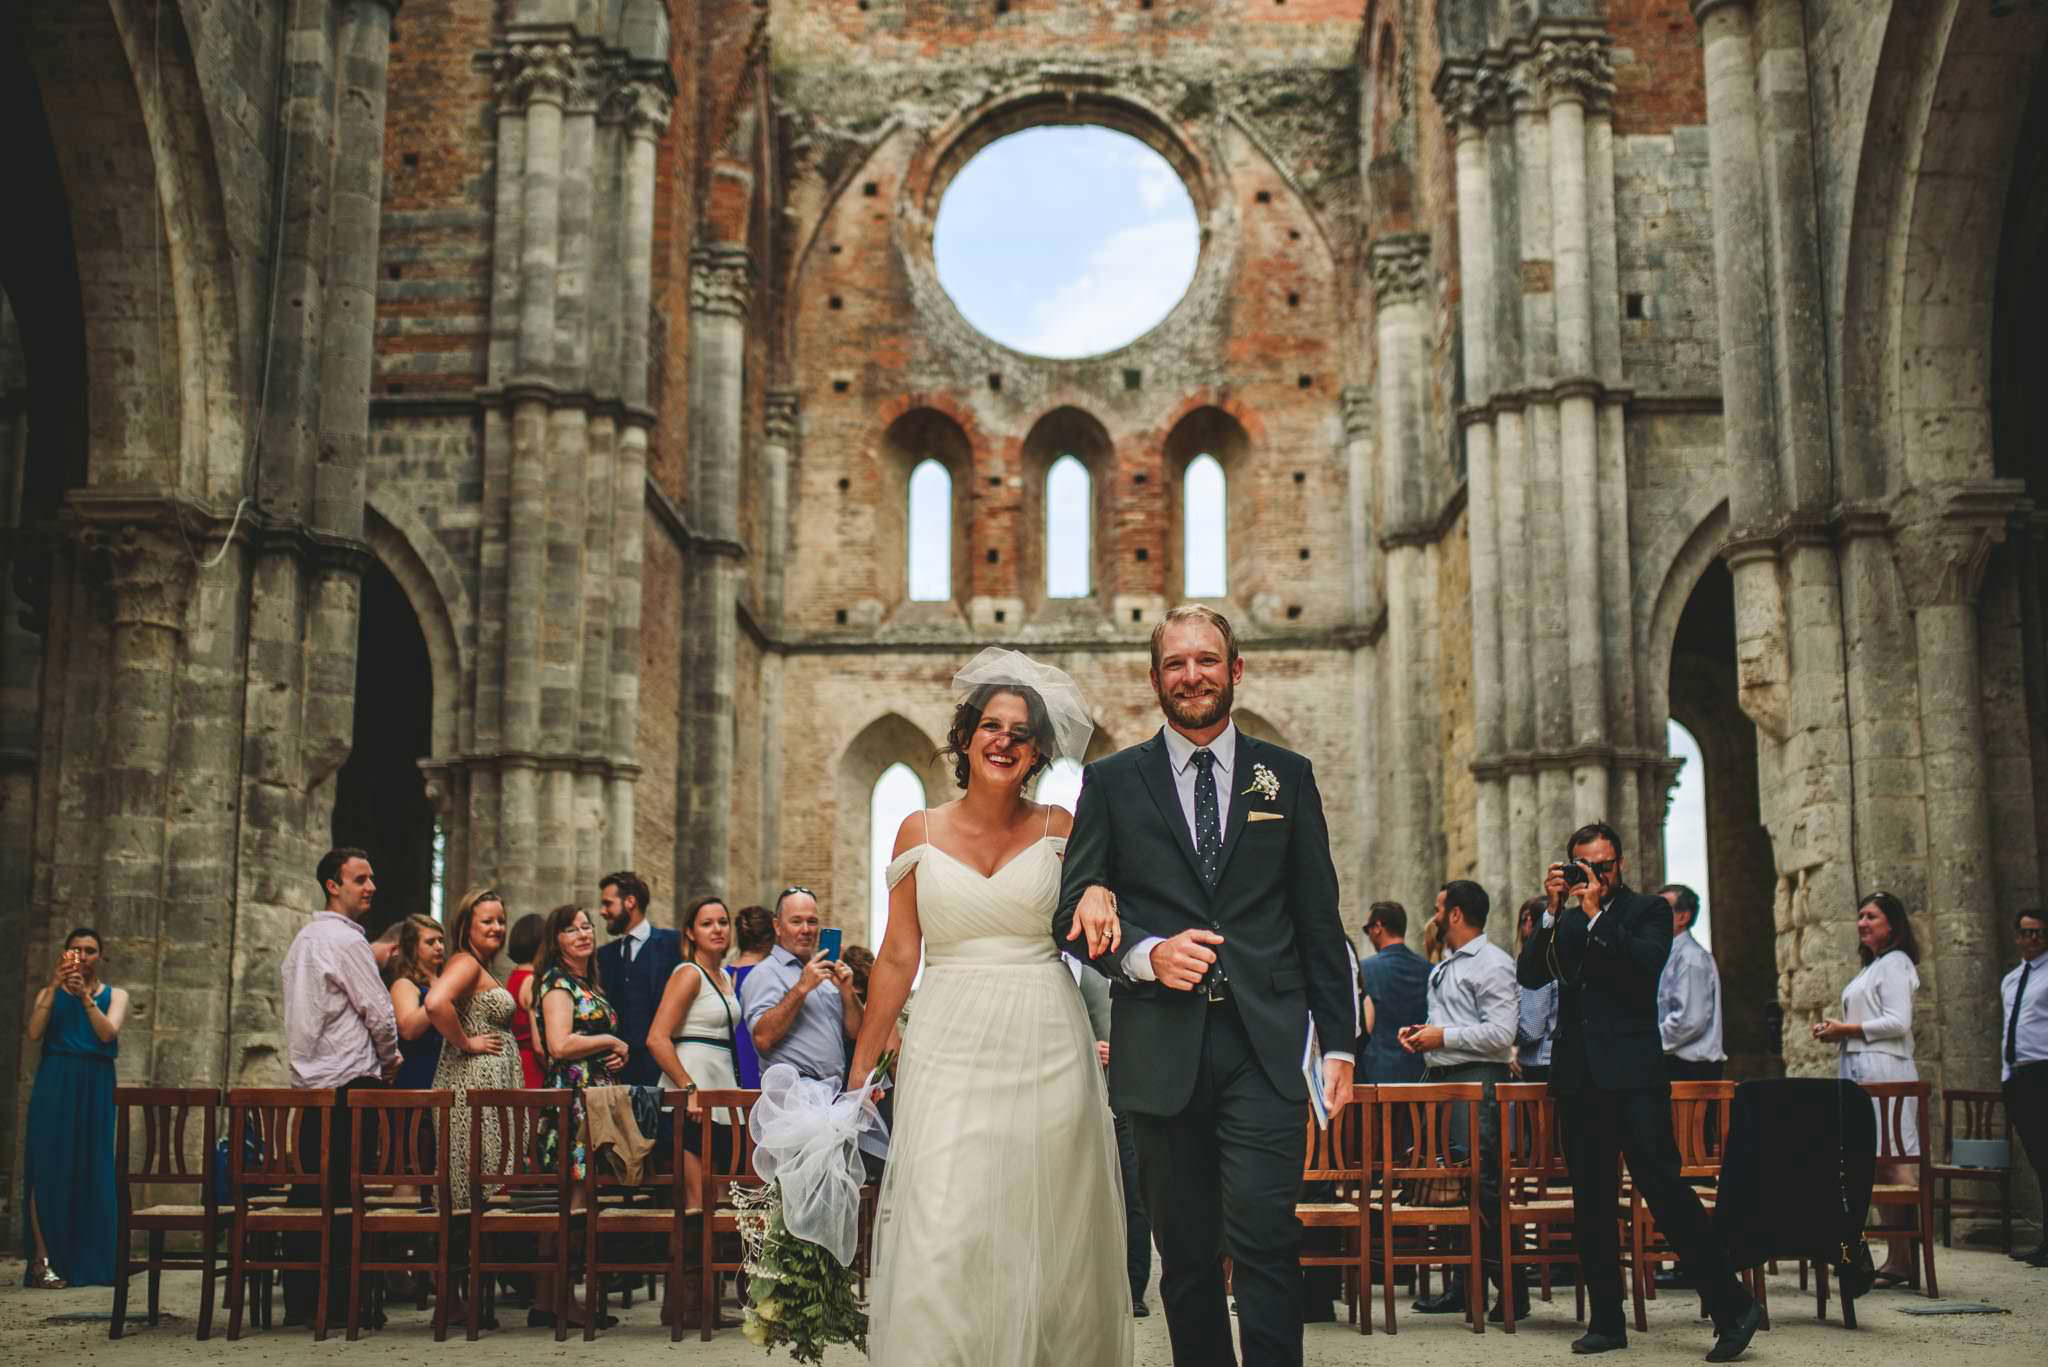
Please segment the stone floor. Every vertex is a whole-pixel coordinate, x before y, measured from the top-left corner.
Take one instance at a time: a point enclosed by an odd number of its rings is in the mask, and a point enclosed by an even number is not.
[[[508,1350],[526,1363],[592,1355],[607,1366],[677,1357],[706,1366],[761,1363],[764,1355],[729,1328],[706,1345],[692,1334],[674,1346],[657,1323],[656,1309],[640,1300],[593,1346],[575,1338],[558,1346],[549,1334],[520,1328],[486,1335],[473,1346],[456,1337],[437,1347],[427,1317],[409,1309],[393,1316],[391,1327],[350,1345],[338,1334],[318,1345],[303,1331],[248,1332],[237,1344],[225,1342],[222,1316],[213,1339],[203,1345],[192,1338],[197,1274],[166,1274],[164,1288],[165,1322],[155,1329],[135,1325],[118,1343],[107,1339],[107,1288],[32,1293],[20,1289],[21,1262],[0,1262],[0,1363],[134,1367],[222,1361],[261,1367],[350,1362],[367,1367],[408,1367],[445,1354],[505,1362]],[[1878,1292],[1859,1304],[1860,1329],[1851,1335],[1835,1320],[1821,1325],[1790,1274],[1771,1280],[1776,1328],[1757,1337],[1747,1360],[1805,1367],[1883,1367],[1887,1364],[1959,1363],[1951,1354],[1968,1354],[1968,1367],[2039,1365],[2048,1352],[2048,1270],[2030,1269],[1995,1252],[1940,1250],[1937,1268],[1946,1297],[1939,1303],[1902,1291]],[[1361,1338],[1345,1324],[1311,1326],[1306,1337],[1306,1363],[1406,1367],[1445,1363],[1466,1367],[1569,1359],[1568,1341],[1576,1335],[1568,1289],[1509,1336],[1494,1328],[1476,1337],[1454,1317],[1423,1318],[1406,1313],[1406,1297],[1399,1298],[1399,1333]],[[1698,1362],[1710,1341],[1706,1327],[1695,1319],[1696,1297],[1668,1294],[1649,1306],[1650,1330],[1631,1337],[1630,1367]],[[1164,1367],[1172,1359],[1154,1291],[1154,1315],[1138,1323],[1136,1367]],[[1908,1306],[1989,1303],[2009,1313],[1921,1316],[1902,1313]],[[857,1364],[857,1353],[829,1353],[827,1364]]]

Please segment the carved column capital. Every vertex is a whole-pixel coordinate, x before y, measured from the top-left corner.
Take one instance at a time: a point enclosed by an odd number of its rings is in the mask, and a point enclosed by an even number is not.
[[[1736,8],[1753,12],[1755,0],[1692,0],[1692,10],[1696,25],[1703,25],[1710,14],[1721,9]]]
[[[750,253],[744,247],[699,247],[691,255],[690,304],[692,312],[745,318],[750,311],[753,269]]]
[[[617,81],[617,63],[600,53],[585,51],[573,54],[569,66],[569,78],[563,92],[564,113],[594,115],[604,105]]]
[[[118,625],[137,625],[180,630],[195,566],[181,539],[160,528],[135,524],[87,527],[79,534],[83,550],[101,572],[113,598],[113,621]]]
[[[622,123],[631,137],[657,142],[665,132],[671,120],[674,100],[672,92],[656,82],[642,77],[625,78],[615,84],[607,97],[604,114],[607,120]]]
[[[1992,549],[2004,539],[2009,522],[2028,507],[2021,480],[1995,480],[1908,490],[1893,505],[1892,553],[1910,609],[1916,612],[1926,608],[1971,606],[1977,600]]]
[[[587,78],[587,73],[580,73],[574,48],[567,42],[512,42],[493,59],[494,90],[501,109],[516,111],[536,103],[550,103],[560,107],[569,101],[572,87]]]
[[[1340,395],[1344,427],[1348,438],[1366,438],[1371,436],[1375,429],[1377,395],[1374,387],[1361,385],[1345,386]]]
[[[768,442],[788,447],[796,438],[800,404],[797,391],[785,389],[770,389],[764,396],[764,431]]]
[[[1439,75],[1434,93],[1444,113],[1446,123],[1456,138],[1483,135],[1486,124],[1501,113],[1507,92],[1506,81],[1502,72],[1490,67],[1455,66],[1447,64]]]
[[[1602,107],[1612,98],[1615,87],[1612,61],[1605,43],[1597,40],[1544,38],[1540,41],[1534,58],[1535,70],[1546,104],[1576,102],[1587,108]]]
[[[1369,268],[1376,306],[1381,309],[1422,299],[1429,285],[1429,238],[1423,234],[1410,233],[1391,236],[1376,241],[1370,250]]]

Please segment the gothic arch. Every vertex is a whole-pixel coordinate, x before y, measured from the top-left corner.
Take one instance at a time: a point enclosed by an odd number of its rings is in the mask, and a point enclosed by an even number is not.
[[[923,782],[928,803],[935,805],[956,795],[950,764],[937,756],[938,743],[927,730],[896,711],[878,714],[853,735],[834,764],[832,859],[829,895],[820,902],[826,923],[853,927],[857,936],[865,932],[869,885],[870,799],[877,780],[895,763],[907,764]]]
[[[464,586],[449,555],[433,535],[409,510],[393,504],[389,498],[371,494],[365,506],[365,538],[373,553],[398,581],[425,635],[433,674],[432,735],[434,756],[444,758],[459,754],[469,743],[468,668],[462,633],[472,621]]]
[[[1104,424],[1083,409],[1069,405],[1049,410],[1034,423],[1022,444],[1022,535],[1017,539],[1021,596],[1034,614],[1048,610],[1100,614],[1105,601],[1101,589],[1112,580],[1111,567],[1114,555],[1111,504],[1116,451]],[[1089,534],[1090,590],[1085,598],[1052,601],[1046,593],[1046,538],[1050,513],[1046,499],[1046,481],[1052,467],[1064,455],[1072,455],[1086,468],[1090,482]]]
[[[890,421],[879,440],[874,571],[884,614],[937,608],[952,612],[971,595],[972,512],[974,496],[974,449],[963,427],[951,416],[935,407],[915,406]],[[927,458],[944,465],[952,481],[951,536],[951,604],[909,604],[907,567],[908,541],[907,503],[911,473]]]
[[[1288,749],[1293,749],[1287,735],[1262,714],[1252,709],[1237,705],[1233,710],[1233,719],[1239,730],[1252,737]]]
[[[1250,604],[1253,586],[1247,576],[1263,562],[1257,550],[1257,500],[1252,496],[1251,477],[1252,438],[1237,416],[1219,405],[1201,404],[1182,415],[1170,431],[1165,444],[1168,509],[1168,533],[1165,557],[1168,598],[1179,600],[1185,580],[1185,552],[1184,478],[1188,465],[1200,455],[1209,454],[1221,465],[1226,481],[1226,600],[1239,604]]]
[[[1701,491],[1683,514],[1670,520],[1664,535],[1653,539],[1637,562],[1643,573],[1639,583],[1657,585],[1645,616],[1639,612],[1638,620],[1648,622],[1645,642],[1647,665],[1637,675],[1647,705],[1641,713],[1652,744],[1661,744],[1664,723],[1670,714],[1669,689],[1671,663],[1680,620],[1703,574],[1719,557],[1728,535],[1729,515],[1727,500],[1715,487]]]

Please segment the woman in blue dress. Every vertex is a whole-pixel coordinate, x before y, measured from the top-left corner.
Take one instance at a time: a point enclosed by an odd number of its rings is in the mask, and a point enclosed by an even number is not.
[[[128,1009],[128,993],[100,982],[103,942],[95,929],[72,930],[49,982],[38,994],[29,1019],[28,1038],[44,1042],[27,1116],[24,1200],[25,1240],[34,1249],[23,1284],[38,1289],[114,1284],[117,1217],[114,1165],[115,1111],[113,1098],[119,1033]]]

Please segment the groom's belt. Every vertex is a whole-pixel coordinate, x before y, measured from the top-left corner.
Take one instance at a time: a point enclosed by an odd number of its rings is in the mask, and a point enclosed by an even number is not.
[[[1218,969],[1212,969],[1211,973],[1198,983],[1193,990],[1196,994],[1212,1004],[1228,1002],[1232,995],[1230,980]]]

